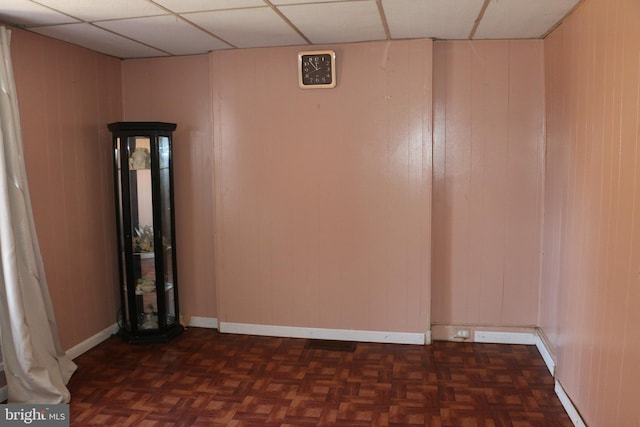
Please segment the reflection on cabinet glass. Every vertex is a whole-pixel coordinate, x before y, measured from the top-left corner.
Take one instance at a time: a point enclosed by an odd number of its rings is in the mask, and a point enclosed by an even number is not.
[[[179,318],[173,199],[172,134],[177,125],[171,123],[151,122],[116,122],[108,125],[113,141],[117,233],[118,238],[121,308],[120,335],[130,343],[164,342],[183,331]]]

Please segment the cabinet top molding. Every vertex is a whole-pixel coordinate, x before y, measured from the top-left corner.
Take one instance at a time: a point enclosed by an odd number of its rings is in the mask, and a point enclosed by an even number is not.
[[[108,129],[113,132],[124,131],[174,131],[177,126],[175,123],[159,122],[115,122],[107,125]]]

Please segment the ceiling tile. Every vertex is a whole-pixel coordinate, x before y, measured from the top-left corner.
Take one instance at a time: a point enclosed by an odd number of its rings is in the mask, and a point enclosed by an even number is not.
[[[289,45],[306,44],[305,40],[297,33],[276,13],[270,7],[192,13],[183,15],[187,19],[215,35],[237,47],[243,48],[250,47],[282,46]]]
[[[264,0],[153,0],[154,2],[163,6],[172,11],[180,13],[229,9],[233,9],[251,7],[262,7],[266,5]]]
[[[278,8],[313,44],[353,42],[386,39],[386,36],[379,11],[375,1],[346,1],[342,2],[319,3],[279,6]]]
[[[202,54],[213,50],[226,49],[232,47],[181,19],[171,15],[108,21],[95,24],[127,37],[176,55]]]
[[[468,38],[485,0],[382,0],[382,4],[389,27],[391,37],[395,39],[412,38],[464,39]]]
[[[49,36],[115,56],[127,58],[201,53],[212,50],[232,48],[338,43],[394,39],[429,38],[446,39],[492,39],[539,38],[551,29],[582,0],[0,0],[0,23],[24,27]],[[485,2],[487,6],[473,34],[473,28]]]
[[[46,7],[32,2],[29,0],[4,0],[0,9],[0,22],[5,22],[17,25],[31,26],[32,25],[50,25],[79,22],[75,19]]]
[[[111,33],[87,23],[72,24],[32,28],[31,30],[38,33],[57,39],[81,46],[103,53],[120,58],[152,57],[159,56],[167,56],[162,52],[125,38]]]
[[[580,0],[540,0],[524,2],[520,0],[492,0],[487,8],[474,36],[475,39],[520,38],[540,38],[570,11]]]
[[[118,19],[130,17],[152,16],[155,15],[167,14],[166,11],[151,2],[147,0],[110,0],[106,1],[98,0],[35,0],[40,3],[73,16],[82,20],[89,21],[94,21],[110,19]]]

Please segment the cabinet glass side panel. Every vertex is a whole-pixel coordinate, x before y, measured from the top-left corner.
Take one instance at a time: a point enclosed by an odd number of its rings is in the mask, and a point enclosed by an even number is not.
[[[118,233],[120,242],[125,242],[123,223],[123,218],[122,214],[123,210],[122,201],[122,193],[121,160],[122,154],[121,152],[122,148],[120,138],[116,138],[115,143],[114,159],[117,170],[117,185],[116,191],[119,217],[117,222],[118,226]],[[128,287],[126,270],[125,267],[126,263],[125,258],[124,244],[120,246],[120,255],[121,275],[120,282],[123,287],[123,294],[126,295]],[[125,326],[129,324],[129,307],[127,298],[124,298],[124,306],[122,312],[122,322]]]
[[[173,262],[172,221],[170,185],[171,180],[169,164],[170,142],[168,137],[161,136],[158,141],[160,173],[161,203],[162,233],[165,288],[166,314],[166,323],[168,327],[176,322],[176,311]]]
[[[158,328],[158,305],[157,300],[154,249],[153,205],[152,192],[151,161],[151,143],[148,137],[135,136],[128,138],[129,155],[128,159],[129,175],[129,194],[131,221],[131,240],[133,255],[133,263],[135,286],[137,320],[138,328],[145,330]]]

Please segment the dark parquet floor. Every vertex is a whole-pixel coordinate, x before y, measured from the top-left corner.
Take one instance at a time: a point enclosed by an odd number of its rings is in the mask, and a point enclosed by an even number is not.
[[[79,366],[69,384],[72,400],[70,406],[71,426],[261,426],[435,426],[459,427],[472,426],[573,426],[553,391],[554,383],[535,346],[437,342],[430,346],[358,343],[354,351],[341,351],[305,348],[306,340],[224,334],[210,329],[190,328],[168,344],[129,345],[117,337],[112,337],[74,360]]]

